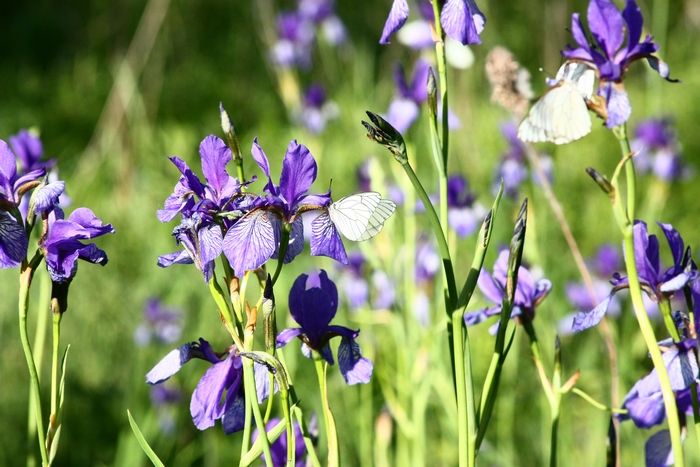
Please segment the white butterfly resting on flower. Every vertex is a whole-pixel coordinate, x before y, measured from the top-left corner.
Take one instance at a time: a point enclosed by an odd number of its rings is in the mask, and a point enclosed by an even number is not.
[[[373,192],[365,192],[352,195],[342,198],[330,205],[328,211],[331,220],[339,232],[351,241],[362,241],[370,239],[380,232],[385,221],[394,213],[396,206],[394,202],[388,199],[383,199],[379,193]]]
[[[586,102],[592,99],[594,84],[596,75],[594,70],[585,64],[573,61],[567,61],[559,69],[552,86],[535,103],[530,109],[527,115],[518,128],[518,138],[525,142],[549,142],[560,145],[580,139],[591,131],[591,121]]]

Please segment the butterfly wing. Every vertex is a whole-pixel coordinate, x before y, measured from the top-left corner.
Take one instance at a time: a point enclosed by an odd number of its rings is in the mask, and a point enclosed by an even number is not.
[[[383,227],[385,221],[394,213],[396,206],[393,201],[386,199],[381,199],[370,218],[366,229],[358,241],[362,241],[370,239],[380,232]]]
[[[567,81],[563,82],[547,91],[532,107],[518,129],[518,138],[525,142],[551,142],[559,145],[568,143],[581,138],[591,132],[591,121],[584,97],[579,91],[577,85]]]
[[[334,225],[348,239],[354,241],[363,241],[373,237],[382,229],[384,221],[394,213],[395,205],[392,201],[384,199],[378,193],[368,192],[351,195],[331,204],[328,212]]]
[[[532,107],[518,129],[518,138],[526,142],[551,142],[557,144],[565,144],[581,138],[591,132],[591,121],[585,101],[592,97],[595,78],[595,71],[586,65],[578,62],[566,62],[559,70],[556,78],[557,84],[549,89]]]

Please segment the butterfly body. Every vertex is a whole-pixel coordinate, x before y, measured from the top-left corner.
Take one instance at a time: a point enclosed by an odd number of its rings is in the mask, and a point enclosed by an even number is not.
[[[367,192],[352,195],[342,198],[329,206],[328,212],[331,220],[338,230],[348,239],[354,241],[363,241],[371,238],[381,231],[384,223],[395,211],[396,205],[393,201],[382,198],[380,194],[375,192]]]
[[[568,61],[561,66],[554,81],[554,85],[533,105],[518,129],[518,139],[527,142],[551,142],[555,144],[565,144],[579,139],[591,132],[591,120],[588,111],[587,103],[592,97],[595,78],[595,71],[583,63]]]

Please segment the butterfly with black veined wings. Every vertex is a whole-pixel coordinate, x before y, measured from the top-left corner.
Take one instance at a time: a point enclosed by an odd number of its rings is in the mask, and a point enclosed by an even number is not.
[[[592,97],[595,78],[595,71],[584,63],[572,61],[567,61],[559,69],[555,79],[556,84],[546,91],[529,110],[528,114],[519,126],[517,135],[520,140],[526,142],[551,142],[558,145],[568,143],[579,139],[591,132],[591,120],[586,103]]]
[[[383,199],[379,193],[373,192],[367,192],[347,196],[329,205],[328,213],[332,222],[340,233],[350,240],[355,241],[362,241],[370,239],[380,232],[385,221],[394,213],[396,206],[394,202],[388,199]]]

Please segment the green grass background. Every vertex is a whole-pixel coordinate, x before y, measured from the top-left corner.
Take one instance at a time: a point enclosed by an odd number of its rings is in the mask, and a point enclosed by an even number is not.
[[[134,347],[133,332],[141,321],[144,301],[153,294],[186,310],[183,342],[203,336],[222,347],[227,341],[200,273],[193,267],[157,268],[157,256],[175,250],[171,224],[160,224],[155,215],[179,177],[166,155],[179,155],[199,174],[198,143],[209,133],[220,135],[218,104],[222,100],[236,125],[245,156],[256,135],[278,175],[287,143],[295,138],[309,147],[319,163],[319,177],[312,191],[324,193],[331,178],[338,197],[355,191],[355,169],[368,155],[378,156],[385,171],[396,170],[389,155],[366,139],[360,122],[366,109],[384,112],[394,91],[391,76],[396,59],[410,67],[416,55],[398,44],[377,45],[391,2],[384,0],[338,1],[338,14],[348,27],[351,45],[339,51],[323,45],[316,50],[313,70],[301,79],[325,84],[342,115],[319,137],[291,125],[276,90],[275,77],[266,61],[265,30],[274,24],[269,12],[295,6],[290,2],[189,2],[164,0],[109,2],[76,0],[69,2],[28,1],[3,4],[0,64],[0,139],[28,127],[39,128],[47,156],[56,157],[74,207],[87,206],[118,232],[95,242],[110,255],[107,267],[82,264],[71,288],[70,307],[63,321],[63,343],[71,343],[64,428],[56,465],[147,465],[128,427],[126,408],[130,409],[166,465],[227,465],[237,460],[239,436],[225,437],[219,426],[200,433],[191,423],[187,399],[206,366],[188,364],[175,379],[187,395],[178,412],[176,435],[159,434],[143,375],[170,349],[160,346]],[[536,93],[545,89],[540,66],[553,75],[561,61],[559,52],[569,41],[570,13],[586,11],[586,1],[480,2],[488,21],[472,69],[449,73],[451,105],[463,124],[451,137],[451,171],[466,174],[483,203],[490,206],[492,170],[505,146],[497,126],[508,114],[488,101],[490,91],[483,71],[485,55],[495,45],[505,45],[531,72]],[[633,109],[631,124],[650,116],[673,115],[687,161],[699,168],[700,54],[697,48],[700,2],[640,2],[647,26],[662,43],[662,55],[681,84],[667,84],[642,62],[634,63],[626,82]],[[393,381],[394,365],[411,364],[423,354],[402,344],[398,310],[392,313],[349,315],[342,309],[339,320],[355,326],[363,322],[362,346],[368,356],[375,355],[375,383],[361,387],[346,387],[336,373],[330,386],[346,465],[360,465],[377,459],[368,449],[378,440],[374,417],[387,410],[387,394],[377,380]],[[523,335],[519,336],[505,371],[498,405],[480,458],[483,465],[542,465],[548,461],[548,409]],[[583,171],[590,166],[610,175],[620,157],[615,138],[596,121],[589,137],[567,146],[546,148],[554,154],[554,188],[585,256],[591,255],[602,242],[621,242],[608,202]],[[17,269],[0,271],[0,340],[3,352],[0,374],[0,465],[24,465],[26,448],[37,443],[26,436],[29,379],[17,329]],[[556,321],[572,309],[564,297],[564,284],[579,277],[557,223],[538,187],[525,187],[532,206],[525,257],[553,281],[554,289],[538,311],[536,324],[550,369]],[[435,377],[425,424],[426,465],[453,465],[456,458],[454,413],[443,327],[436,326],[430,350],[430,378]],[[604,461],[607,417],[572,395],[565,397],[560,429],[560,465],[601,465]],[[580,386],[601,401],[609,401],[609,367],[600,333],[593,330],[562,340],[565,377],[581,368]],[[640,218],[673,223],[695,250],[700,244],[697,178],[671,185],[668,202],[650,218],[651,179],[640,179]],[[620,357],[621,397],[651,367],[628,304],[613,327]],[[334,271],[332,261],[303,255],[283,271],[278,304],[280,329],[291,325],[284,312],[288,287],[297,274],[318,266]],[[406,136],[412,141],[418,173],[430,191],[435,189],[424,116]],[[654,431],[637,430],[628,421],[621,431],[623,465],[640,465],[644,440]],[[319,407],[309,363],[288,353],[307,412]],[[483,379],[493,341],[484,326],[470,330],[478,382]],[[498,220],[496,243],[507,242],[517,204],[504,201]],[[457,244],[458,278],[464,279],[472,252],[471,241]],[[377,240],[381,246],[402,229],[398,215]],[[691,426],[686,447],[691,462],[700,462]],[[145,11],[166,15],[159,28],[154,21],[141,23]],[[401,393],[421,390],[399,381],[395,389]],[[245,173],[262,175],[249,157]],[[400,419],[389,438],[395,448],[400,427]],[[486,259],[489,268],[495,258],[495,248]],[[35,299],[30,326],[39,310]],[[41,374],[48,382],[48,361]]]

